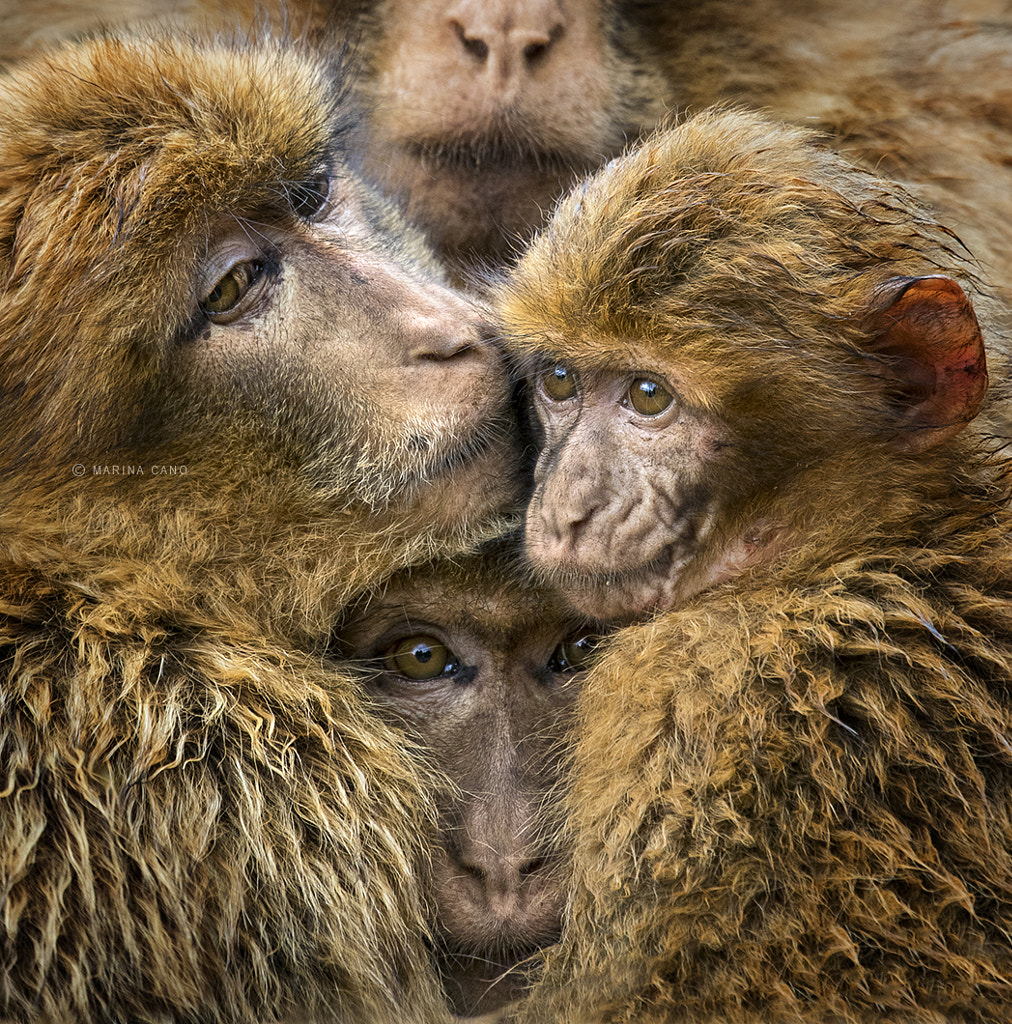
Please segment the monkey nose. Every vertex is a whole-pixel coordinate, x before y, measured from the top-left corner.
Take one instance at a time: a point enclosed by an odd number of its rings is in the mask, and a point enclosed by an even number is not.
[[[554,46],[566,30],[565,18],[558,0],[522,0],[509,6],[508,15],[482,0],[462,0],[448,11],[448,23],[458,42],[461,61],[476,68],[486,69],[493,80],[499,83],[519,82],[527,77],[549,57]]]
[[[472,879],[481,900],[490,912],[498,917],[506,918],[516,914],[524,889],[543,871],[546,861],[527,850],[519,850],[503,854],[489,848],[482,849],[477,846],[463,852],[459,862],[461,867]]]
[[[410,362],[441,362],[467,355],[483,347],[483,337],[478,325],[469,321],[465,321],[448,330],[445,318],[429,318],[423,315],[416,315],[407,327],[410,337],[407,353]]]

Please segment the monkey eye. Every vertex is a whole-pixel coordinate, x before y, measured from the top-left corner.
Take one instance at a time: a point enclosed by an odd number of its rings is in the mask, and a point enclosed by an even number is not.
[[[626,400],[637,413],[646,416],[654,416],[668,409],[675,397],[666,389],[656,382],[647,378],[636,378],[626,393]]]
[[[598,634],[587,632],[573,633],[561,642],[554,650],[548,664],[549,669],[557,673],[575,673],[589,668],[593,661],[598,646],[602,638]]]
[[[577,392],[574,373],[563,364],[559,363],[541,375],[541,387],[550,399],[557,402],[565,401],[574,397]]]
[[[331,185],[331,180],[329,175],[324,174],[310,181],[294,183],[289,186],[289,201],[293,211],[298,217],[308,220],[320,212],[324,206],[329,196]]]
[[[226,323],[238,316],[237,307],[250,289],[263,275],[265,264],[260,259],[234,264],[202,300],[200,306],[213,322]]]
[[[433,679],[456,672],[460,666],[459,659],[437,638],[427,635],[415,635],[396,641],[383,655],[383,666],[385,670],[413,680],[426,680]]]

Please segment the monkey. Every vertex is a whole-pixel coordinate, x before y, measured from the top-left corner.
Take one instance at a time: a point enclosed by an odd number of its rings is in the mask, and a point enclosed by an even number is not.
[[[918,188],[979,261],[1008,303],[1012,269],[1012,173],[1007,156],[1012,150],[1012,20],[1002,0],[962,3],[904,0],[884,6],[868,0],[842,5],[834,0],[685,0],[437,0],[231,0],[224,5],[203,0],[91,0],[66,6],[68,0],[0,0],[7,44],[0,46],[0,62],[30,50],[33,40],[85,29],[106,20],[144,20],[168,15],[217,29],[261,23],[307,35],[324,48],[351,46],[357,56],[353,87],[369,115],[362,120],[362,171],[401,204],[410,219],[421,227],[457,280],[484,289],[483,267],[509,265],[569,187],[672,115],[730,101],[761,108],[790,121],[820,128],[848,157]]]
[[[1012,1001],[1012,467],[974,420],[989,400],[983,332],[993,330],[989,302],[946,232],[902,187],[849,164],[804,131],[747,111],[717,110],[691,117],[610,163],[567,197],[496,293],[504,334],[529,374],[542,438],[525,525],[525,553],[538,577],[563,589],[577,611],[616,624],[580,686],[564,802],[569,874],[562,937],[513,1019],[525,1024],[610,1022],[998,1024]]]
[[[437,770],[439,812],[426,885],[433,897],[435,925],[434,957],[452,1008],[462,1017],[495,1013],[520,996],[527,982],[525,962],[540,947],[558,939],[562,903],[561,851],[558,847],[558,800],[573,705],[583,671],[591,664],[599,635],[596,625],[574,614],[559,595],[529,579],[510,546],[495,545],[474,555],[406,569],[352,606],[336,629],[336,650],[342,661],[360,668],[365,689],[375,698],[378,713],[420,745],[419,753]]]
[[[352,172],[348,150],[353,115],[339,65],[291,42],[206,40],[142,31],[72,41],[20,63],[0,78],[0,741],[0,1016],[4,1021],[323,1022],[438,1024],[450,1015],[428,957],[424,903],[417,879],[426,826],[436,815],[426,779],[398,733],[371,712],[352,673],[326,657],[332,623],[351,596],[411,563],[464,552],[512,528],[522,485],[512,387],[487,308],[451,289],[431,252],[391,206]]]

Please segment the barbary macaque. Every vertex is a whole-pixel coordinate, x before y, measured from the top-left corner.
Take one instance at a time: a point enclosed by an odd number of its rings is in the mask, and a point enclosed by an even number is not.
[[[563,587],[579,612],[622,624],[581,684],[564,809],[572,863],[562,940],[544,956],[543,973],[513,1019],[529,1024],[689,1024],[1003,1022],[1012,996],[1012,471],[974,420],[988,400],[984,335],[993,329],[992,309],[947,234],[902,188],[852,167],[800,130],[733,110],[694,117],[611,163],[567,198],[499,291],[497,302],[510,344],[530,370],[543,437],[525,529],[527,555],[539,577]]]
[[[917,187],[982,263],[984,273],[1008,298],[1012,273],[1012,18],[1005,0],[899,0],[885,5],[874,0],[683,0],[313,0],[0,0],[0,63],[12,61],[41,42],[113,23],[167,18],[200,30],[256,33],[266,28],[311,41],[331,53],[353,48],[359,67],[353,89],[367,110],[362,154],[365,170],[399,201],[448,263],[465,279],[485,263],[508,263],[551,213],[555,203],[581,176],[613,157],[668,116],[723,103],[747,104],[824,132],[837,148],[875,170]]]
[[[508,528],[521,485],[511,388],[486,312],[449,288],[429,249],[351,169],[341,67],[293,44],[205,42],[149,34],[101,37],[51,50],[0,77],[0,770],[0,1017],[6,1022],[317,1022],[437,1024],[450,1016],[428,953],[424,896],[416,882],[435,808],[426,779],[397,732],[372,714],[352,673],[324,660],[333,621],[352,595],[412,562],[462,552]]]
[[[438,818],[427,883],[435,909],[435,959],[453,1009],[462,1017],[494,1013],[523,993],[528,980],[526,964],[539,948],[558,939],[562,906],[562,851],[558,845],[560,796],[573,709],[582,672],[592,663],[600,629],[572,612],[558,594],[531,581],[509,549],[498,547],[481,554],[406,570],[383,585],[381,592],[351,609],[337,633],[336,651],[359,670],[382,715],[420,744],[420,753],[444,782],[437,796]]]

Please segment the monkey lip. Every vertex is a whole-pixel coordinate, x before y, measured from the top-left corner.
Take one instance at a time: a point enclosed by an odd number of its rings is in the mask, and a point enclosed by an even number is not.
[[[565,175],[583,172],[593,166],[593,158],[587,154],[533,146],[528,142],[517,142],[494,136],[483,139],[448,140],[444,139],[408,139],[402,144],[408,155],[431,170],[472,178],[475,174],[493,176],[505,174],[512,177],[518,173]]]
[[[552,584],[564,589],[570,602],[581,612],[606,621],[630,621],[673,606],[681,565],[679,546],[671,544],[664,547],[654,559],[636,566],[605,570],[583,568],[571,560],[563,560],[550,564],[533,559],[541,574]]]

